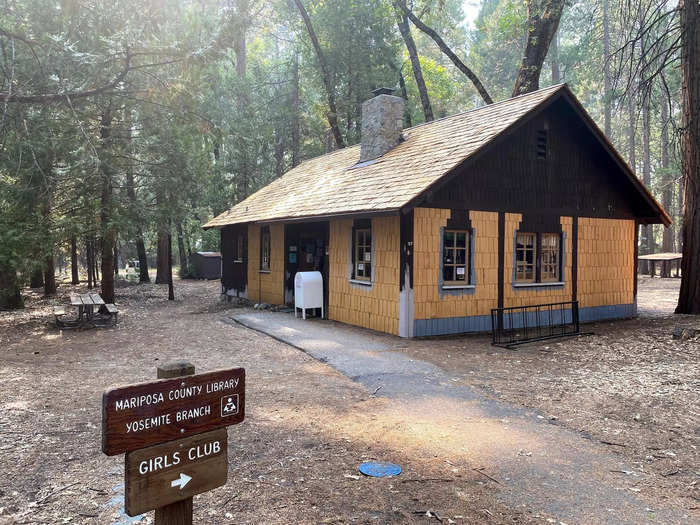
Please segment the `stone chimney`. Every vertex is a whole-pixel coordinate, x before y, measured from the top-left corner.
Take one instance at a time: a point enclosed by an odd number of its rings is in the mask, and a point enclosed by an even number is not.
[[[380,88],[373,91],[374,97],[364,102],[362,106],[361,147],[360,162],[370,161],[381,156],[400,143],[403,123],[404,99],[392,95],[393,90],[386,88]]]

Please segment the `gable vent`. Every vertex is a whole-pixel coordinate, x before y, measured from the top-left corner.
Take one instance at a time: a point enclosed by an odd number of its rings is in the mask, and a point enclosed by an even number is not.
[[[548,151],[548,144],[547,129],[542,129],[537,131],[536,146],[536,155],[538,159],[546,159]]]

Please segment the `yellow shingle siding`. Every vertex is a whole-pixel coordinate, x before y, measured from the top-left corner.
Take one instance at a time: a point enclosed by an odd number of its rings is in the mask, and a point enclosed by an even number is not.
[[[580,307],[632,304],[634,300],[634,255],[635,221],[631,220],[580,218],[578,227],[579,231],[578,252],[578,295]]]
[[[252,301],[280,305],[284,303],[284,225],[279,223],[270,224],[270,272],[260,272],[260,225],[248,225],[248,299]]]
[[[488,315],[491,309],[497,307],[498,287],[498,214],[494,212],[470,211],[469,215],[474,231],[474,266],[476,286],[473,292],[460,294],[446,293],[441,294],[438,286],[441,267],[440,240],[440,229],[445,227],[451,213],[450,209],[416,208],[414,212],[414,303],[415,319],[428,319]]]
[[[518,288],[513,287],[514,278],[513,273],[514,254],[515,244],[514,239],[515,233],[519,228],[519,224],[522,219],[522,215],[508,213],[505,218],[504,275],[504,307],[536,305],[572,301],[572,225],[573,219],[569,217],[561,217],[560,222],[564,236],[564,268],[563,277],[564,285],[552,287]]]
[[[305,161],[232,208],[205,224],[205,228],[218,227],[231,224],[289,218],[324,216],[347,213],[397,210],[543,102],[565,87],[558,85],[404,130],[406,140],[379,158],[361,167],[353,168],[359,160],[360,145],[349,147]]]
[[[329,318],[337,321],[398,335],[399,300],[399,280],[398,273],[400,254],[400,223],[398,215],[371,219],[374,256],[374,280],[371,286],[351,283],[349,279],[351,241],[353,220],[330,220],[329,259],[330,263],[329,276]]]

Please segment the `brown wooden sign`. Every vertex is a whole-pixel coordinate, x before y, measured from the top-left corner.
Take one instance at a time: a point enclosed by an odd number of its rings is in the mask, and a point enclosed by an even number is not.
[[[227,482],[228,461],[227,450],[227,431],[225,427],[216,430],[126,453],[125,459],[125,511],[131,517],[182,500],[223,485]]]
[[[113,455],[243,422],[245,411],[245,369],[236,368],[195,375],[155,381],[111,389],[103,393],[102,451],[108,455]]]

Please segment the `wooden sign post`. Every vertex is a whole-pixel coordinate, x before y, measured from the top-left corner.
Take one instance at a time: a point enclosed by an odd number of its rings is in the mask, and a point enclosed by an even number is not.
[[[155,525],[192,525],[192,496],[224,485],[227,479],[228,465],[226,427],[243,421],[245,413],[245,370],[240,368],[223,370],[194,375],[194,366],[186,361],[158,367],[158,381],[110,389],[103,394],[103,426],[102,447],[104,454],[113,455],[125,452],[125,510],[130,517],[155,509]]]

